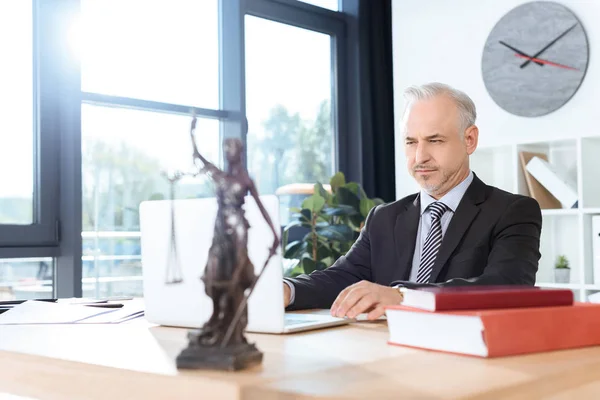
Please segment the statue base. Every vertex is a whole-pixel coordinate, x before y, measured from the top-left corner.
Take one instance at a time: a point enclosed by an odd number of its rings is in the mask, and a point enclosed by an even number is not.
[[[199,339],[200,331],[189,331],[188,336],[189,342],[187,347],[180,352],[176,359],[176,365],[178,369],[206,369],[234,371],[245,369],[262,363],[263,354],[258,350],[254,344],[245,343],[239,344],[234,344],[224,347],[220,347],[220,345],[210,346],[204,346],[199,344]]]

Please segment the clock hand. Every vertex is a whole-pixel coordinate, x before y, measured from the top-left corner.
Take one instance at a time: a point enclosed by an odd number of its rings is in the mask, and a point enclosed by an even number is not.
[[[510,49],[523,56],[527,58],[532,58],[529,55],[513,47],[502,41],[499,41],[499,43]],[[535,62],[539,65],[541,66],[545,65],[542,63],[537,61],[533,61]]]
[[[519,54],[515,54],[515,56],[525,58],[535,62],[538,63],[546,64],[566,69],[578,71],[578,69],[568,66],[556,63],[541,59]]]
[[[563,37],[569,32],[576,27],[578,23],[576,23],[568,29],[552,41],[542,49],[538,52],[532,56],[532,58],[536,58],[537,57]],[[524,68],[527,64],[528,65],[531,60],[527,60],[522,65],[521,63],[520,68]]]
[[[551,65],[562,68],[573,70],[578,70],[575,68],[545,60],[533,57],[502,41],[499,41],[500,43],[501,44],[517,53],[516,56],[524,58],[534,62],[541,66],[545,64]]]

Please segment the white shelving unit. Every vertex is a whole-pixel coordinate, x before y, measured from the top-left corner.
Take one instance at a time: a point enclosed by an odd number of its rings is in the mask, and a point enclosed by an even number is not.
[[[578,301],[586,301],[589,294],[600,291],[600,277],[594,280],[593,268],[594,254],[592,246],[592,216],[600,214],[600,136],[594,136],[542,142],[521,143],[491,147],[479,147],[471,157],[471,168],[485,183],[513,193],[530,195],[519,157],[520,151],[530,151],[547,154],[549,163],[557,167],[573,181],[577,182],[578,202],[577,209],[542,209],[543,222],[540,249],[541,257],[535,285],[542,287],[565,288],[573,290]],[[554,264],[559,255],[566,256],[571,267],[569,283],[556,283],[554,279]],[[399,171],[398,186],[407,189],[398,192],[398,199],[419,189],[410,176]]]

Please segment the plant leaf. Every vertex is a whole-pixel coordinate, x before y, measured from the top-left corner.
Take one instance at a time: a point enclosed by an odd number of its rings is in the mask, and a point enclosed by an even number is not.
[[[340,187],[335,195],[337,199],[339,204],[350,206],[358,212],[360,212],[360,201],[357,195],[348,189],[344,187]]]
[[[316,265],[315,269],[319,271],[325,270],[328,266],[328,265],[321,261],[320,261],[316,263]]]
[[[289,230],[288,228],[287,225],[282,234],[282,238],[281,241],[284,248],[287,247],[288,244]]]
[[[284,276],[287,277],[292,277],[292,278],[303,274],[304,272],[299,262],[296,266],[285,271]]]
[[[304,222],[299,220],[295,220],[287,224],[284,228],[284,233],[288,231],[292,228],[300,226],[304,226],[307,224]]]
[[[300,214],[295,214],[294,218],[298,218],[296,220],[289,223],[284,227],[284,232],[287,228],[287,230],[291,230],[293,228],[297,228],[302,227],[311,228],[311,226],[310,221],[307,221],[304,215]]]
[[[323,210],[323,214],[330,216],[345,216],[356,215],[357,213],[356,209],[351,206],[345,205],[341,204],[343,205],[338,205],[329,207],[325,207]]]
[[[355,182],[348,182],[350,183],[346,183],[343,187],[349,190],[356,195],[359,196],[359,185]]]
[[[336,250],[334,250],[332,254],[332,255],[334,259],[335,260],[336,260],[342,256],[343,255],[345,255],[345,253],[342,253]]]
[[[349,217],[350,221],[350,223],[354,226],[356,231],[359,232],[361,228],[362,223],[365,221],[365,217],[362,216],[362,214],[357,214],[359,215],[351,216]]]
[[[285,247],[284,254],[284,258],[291,259],[299,259],[302,254],[307,250],[307,243],[302,241],[296,241],[291,243],[290,243]]]
[[[350,249],[353,243],[351,242],[344,242],[340,244],[340,251],[342,255],[346,254]]]
[[[331,248],[334,244],[328,239],[318,234],[317,233],[317,238],[319,243],[324,246],[327,246]]]
[[[329,247],[328,245],[323,245],[322,243],[318,243],[321,244],[318,246],[317,255],[317,260],[321,261],[326,258],[331,257],[332,253],[332,251]]]
[[[360,201],[360,211],[362,215],[362,216],[366,218],[368,214],[375,205],[374,201],[368,198],[362,198]]]
[[[308,226],[310,226],[312,219],[312,214],[311,210],[307,209],[302,209],[301,211],[301,215],[304,220],[304,221],[308,223]]]
[[[303,209],[307,209],[315,213],[319,213],[324,206],[325,204],[325,199],[321,196],[318,194],[313,194],[312,196],[308,197],[303,201],[302,206]]]
[[[361,199],[364,198],[368,198],[368,197],[362,186],[359,185],[359,194]]]
[[[326,200],[326,204],[327,203],[330,201],[331,194],[325,190],[321,183],[319,182],[314,185],[314,193],[317,194],[318,194]]]
[[[332,256],[324,258],[320,262],[324,264],[325,264],[326,268],[330,267],[335,261],[334,257]]]
[[[318,213],[322,210],[326,203],[326,199],[319,195],[312,195],[315,197],[314,201],[314,205],[313,212]]]
[[[330,178],[330,184],[333,194],[337,193],[338,188],[344,185],[345,183],[345,177],[343,173],[342,172],[338,172]]]
[[[306,242],[312,247],[313,232],[311,231],[307,233],[306,233],[302,240],[302,241]],[[318,239],[318,235],[317,233],[317,237]],[[309,248],[308,250],[310,250]]]
[[[303,201],[301,207],[302,205],[302,211],[307,210],[312,211],[314,199],[313,196],[307,196]]]
[[[316,265],[315,261],[308,257],[301,258],[301,262],[302,268],[305,274],[309,274],[316,270]]]
[[[349,226],[342,224],[337,224],[326,227],[317,229],[318,234],[330,240],[341,241],[348,241],[354,239],[354,232]]]

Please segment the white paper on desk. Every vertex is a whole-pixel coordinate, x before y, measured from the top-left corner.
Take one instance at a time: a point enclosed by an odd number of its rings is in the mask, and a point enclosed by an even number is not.
[[[115,309],[82,306],[40,301],[26,301],[21,304],[15,305],[12,309],[0,314],[0,324],[50,324],[75,323],[86,318],[115,311]]]
[[[124,306],[122,308],[113,310],[111,313],[106,313],[94,316],[93,316],[77,323],[120,323],[144,316],[144,309],[143,302],[135,300],[123,302]]]

